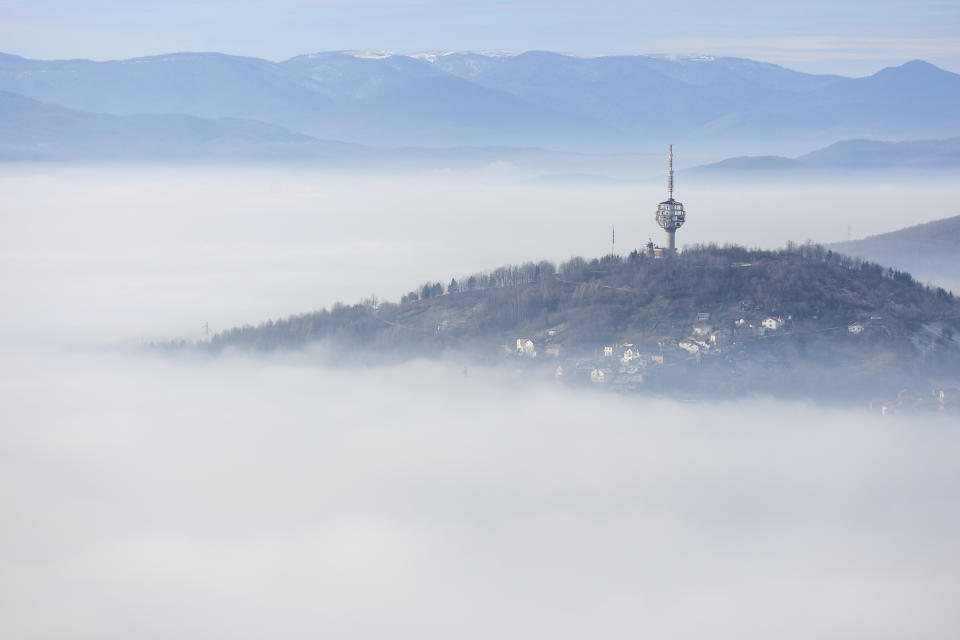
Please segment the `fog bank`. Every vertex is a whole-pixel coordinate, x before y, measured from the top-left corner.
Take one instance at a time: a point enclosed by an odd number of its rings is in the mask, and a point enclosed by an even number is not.
[[[0,379],[1,465],[0,624],[5,636],[24,638],[235,637],[550,637],[797,638],[952,638],[960,624],[960,551],[956,456],[960,433],[943,421],[877,420],[873,416],[767,401],[707,406],[515,385],[497,373],[434,362],[375,369],[326,369],[310,353],[266,359],[183,360],[119,353],[41,355],[7,347]]]

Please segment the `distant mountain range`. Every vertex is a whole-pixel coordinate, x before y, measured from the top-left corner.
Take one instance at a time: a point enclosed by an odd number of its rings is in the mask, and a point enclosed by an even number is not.
[[[860,139],[841,141],[807,154],[793,158],[778,156],[741,156],[693,168],[688,171],[707,174],[713,173],[722,174],[753,172],[788,174],[808,174],[812,172],[838,169],[858,171],[913,169],[926,171],[955,170],[960,169],[960,137],[941,140],[922,140],[894,142]]]
[[[307,141],[284,137],[299,135],[381,147],[538,146],[561,150],[610,151],[653,147],[669,142],[695,142],[700,149],[739,150],[805,148],[845,138],[941,138],[960,135],[960,76],[918,60],[862,78],[805,74],[770,64],[735,58],[674,58],[643,56],[576,57],[543,51],[506,55],[446,52],[409,55],[328,52],[300,56],[281,62],[213,53],[183,53],[105,62],[82,60],[41,61],[0,54],[0,90],[76,111],[120,116],[173,115],[210,119],[231,130],[228,138],[267,134],[271,144],[303,149]],[[48,109],[38,111],[32,125],[41,130],[55,128],[41,121],[61,117]],[[161,137],[171,120],[139,121],[142,127]],[[250,120],[277,126],[269,132]]]
[[[301,161],[334,168],[400,171],[406,169],[473,168],[504,163],[532,170],[581,171],[586,169],[616,172],[636,172],[651,160],[645,155],[634,153],[587,154],[518,147],[382,148],[318,139],[261,121],[232,118],[208,118],[170,114],[119,115],[87,112],[38,101],[10,92],[0,91],[0,161],[203,161],[226,162],[263,161]]]
[[[498,146],[437,148],[411,147],[383,148],[319,139],[262,121],[233,118],[210,118],[172,114],[119,115],[81,111],[31,99],[15,93],[0,91],[0,161],[166,161],[304,161],[349,169],[416,169],[445,167],[474,168],[503,162],[536,172],[556,171],[533,179],[537,184],[608,184],[629,182],[650,169],[651,160],[659,166],[661,154],[623,153],[588,153],[549,150],[535,147],[502,147]],[[702,175],[763,174],[783,176],[809,176],[834,170],[869,171],[889,169],[960,170],[960,137],[943,140],[892,142],[859,139],[842,141],[796,158],[777,156],[742,156],[685,170]]]
[[[922,281],[929,281],[951,289],[955,292],[960,292],[960,215],[857,240],[828,245],[830,249],[853,256],[858,256],[888,266],[907,271]]]
[[[365,152],[362,146],[318,140],[268,123],[228,118],[213,119],[182,115],[162,114],[118,115],[84,112],[37,101],[14,93],[0,91],[0,160],[103,160],[228,159],[256,158],[265,160],[287,158],[340,159],[355,157]]]
[[[82,111],[39,101],[11,92],[0,91],[0,161],[166,161],[303,161],[350,169],[416,169],[446,167],[473,168],[502,162],[536,172],[557,171],[532,179],[537,184],[606,184],[630,182],[650,169],[651,160],[659,166],[661,154],[623,153],[587,153],[549,150],[535,147],[505,147],[499,146],[436,148],[414,147],[383,148],[319,139],[262,121],[234,118],[211,118],[173,114],[120,115]],[[889,169],[960,170],[960,138],[895,142],[857,139],[841,141],[794,159],[780,156],[741,156],[685,170],[702,175],[762,174],[805,177],[839,169],[845,171],[871,171]]]

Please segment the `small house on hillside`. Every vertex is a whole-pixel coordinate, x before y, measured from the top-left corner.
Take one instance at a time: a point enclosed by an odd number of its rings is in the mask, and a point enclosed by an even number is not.
[[[516,354],[520,356],[529,357],[536,357],[535,343],[530,339],[518,338],[516,341]]]
[[[765,318],[762,323],[765,328],[771,330],[776,330],[782,327],[784,323],[782,317],[771,317],[773,316]]]
[[[692,340],[688,339],[683,339],[678,342],[678,347],[692,354],[696,354],[700,352],[700,347],[697,343]]]

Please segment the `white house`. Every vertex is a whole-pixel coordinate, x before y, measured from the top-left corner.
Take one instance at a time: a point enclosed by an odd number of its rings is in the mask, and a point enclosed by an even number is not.
[[[719,329],[712,332],[709,338],[711,345],[720,346],[727,343],[729,335],[729,331],[721,329]]]
[[[590,376],[590,382],[595,383],[601,384],[605,382],[606,377],[603,371],[597,368],[596,368],[591,371]]]
[[[516,354],[521,356],[532,357],[536,357],[536,353],[535,346],[532,340],[528,339],[518,338],[516,342]]]
[[[613,355],[613,346],[604,346],[603,349],[603,353],[604,357],[612,357]]]
[[[632,348],[628,348],[622,353],[621,361],[624,365],[630,362],[640,354],[634,352]]]
[[[848,330],[851,334],[858,335],[864,331],[865,326],[859,323],[854,323],[848,326]]]
[[[700,350],[699,345],[695,342],[691,340],[687,339],[683,339],[678,342],[678,346],[692,354],[697,354]]]
[[[783,326],[783,319],[779,317],[769,317],[764,319],[762,323],[765,328],[772,330],[776,330]]]

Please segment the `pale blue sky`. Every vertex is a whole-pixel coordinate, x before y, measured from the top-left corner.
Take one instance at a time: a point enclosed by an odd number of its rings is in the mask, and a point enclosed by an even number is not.
[[[765,3],[754,0],[577,1],[507,0],[405,0],[390,2],[371,0],[276,0],[269,2],[210,0],[157,1],[153,0],[0,0],[0,51],[36,58],[122,58],[178,51],[218,51],[278,60],[302,53],[337,49],[380,49],[403,52],[437,49],[472,50],[497,49],[519,50],[542,49],[584,54],[627,53],[661,53],[735,55],[770,61],[806,71],[862,75],[918,57],[954,71],[960,71],[960,0],[817,0]]]

